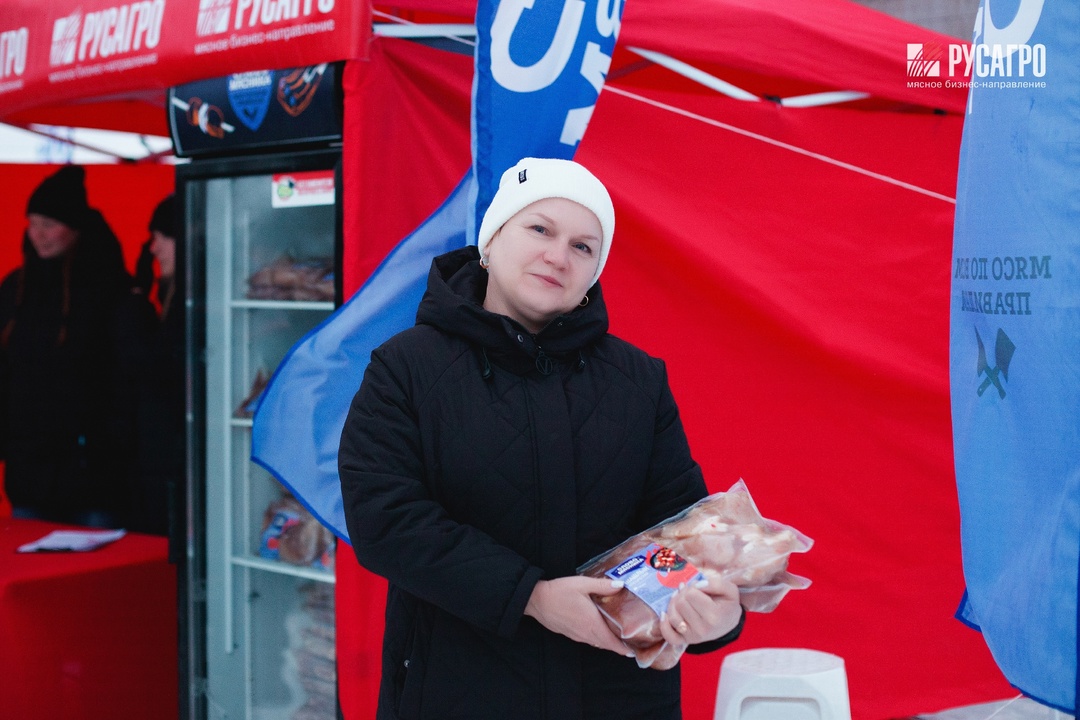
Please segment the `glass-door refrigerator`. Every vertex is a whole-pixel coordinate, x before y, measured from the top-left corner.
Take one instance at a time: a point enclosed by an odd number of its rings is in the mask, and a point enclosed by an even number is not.
[[[338,717],[333,596],[335,540],[279,482],[250,460],[252,417],[263,387],[292,346],[323,321],[340,302],[341,212],[340,91],[333,65],[238,75],[171,89],[170,118],[177,155],[191,159],[176,166],[177,192],[182,211],[189,371],[187,505],[181,602],[181,717],[217,720],[333,720]],[[299,87],[317,77],[324,88]],[[302,111],[289,103],[304,92]]]

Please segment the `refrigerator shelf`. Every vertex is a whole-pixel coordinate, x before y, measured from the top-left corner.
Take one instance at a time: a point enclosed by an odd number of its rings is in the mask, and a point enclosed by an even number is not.
[[[331,571],[305,567],[266,559],[234,555],[231,560],[236,565],[252,569],[332,584],[336,584],[336,575]]]
[[[192,550],[199,553],[206,600],[190,604],[193,667],[198,663],[205,687],[193,686],[191,695],[196,712],[185,720],[292,718],[303,707],[305,717],[335,720],[336,678],[333,664],[321,663],[318,689],[300,683],[299,661],[312,658],[308,646],[316,640],[331,653],[334,646],[334,572],[324,565],[289,554],[290,563],[259,551],[278,529],[281,542],[288,525],[275,526],[279,514],[293,520],[301,505],[267,469],[251,461],[252,414],[270,377],[294,346],[334,313],[335,303],[320,299],[326,294],[305,294],[307,284],[291,295],[258,294],[288,288],[251,281],[281,258],[332,258],[317,279],[322,285],[338,271],[340,240],[337,206],[328,204],[282,208],[273,207],[273,185],[282,174],[312,170],[332,175],[341,155],[336,151],[313,155],[281,155],[234,160],[222,167],[194,162],[178,173],[181,196],[185,198],[185,226],[190,229],[191,306],[201,308],[203,325],[193,334],[202,344],[192,350],[192,362],[204,372],[194,394],[199,406],[198,482],[193,481],[189,505],[202,533]],[[328,532],[319,526],[314,547],[321,558],[326,553]],[[298,525],[306,544],[314,520],[306,512]],[[302,276],[307,266],[291,268]]]

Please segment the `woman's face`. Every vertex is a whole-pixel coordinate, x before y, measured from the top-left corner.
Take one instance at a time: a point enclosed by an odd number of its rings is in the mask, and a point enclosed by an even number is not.
[[[156,230],[152,232],[152,241],[150,246],[150,250],[158,262],[160,276],[168,278],[175,276],[175,252],[176,246],[175,239]]]
[[[79,235],[78,231],[55,219],[35,213],[28,213],[28,235],[32,246],[41,259],[50,259],[60,257],[66,254],[76,244]]]
[[[488,247],[489,277],[484,308],[512,318],[535,334],[557,316],[571,311],[579,304],[591,285],[598,263],[603,234],[599,220],[591,211],[576,202],[561,198],[547,198],[527,206],[509,219],[494,235]]]

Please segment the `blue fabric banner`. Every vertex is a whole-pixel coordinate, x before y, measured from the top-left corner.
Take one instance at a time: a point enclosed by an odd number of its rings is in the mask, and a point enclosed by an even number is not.
[[[473,241],[503,171],[527,156],[572,158],[588,124],[609,68],[621,20],[623,0],[506,0],[479,2],[476,17],[477,39],[472,117],[473,173],[477,181],[467,235]]]
[[[967,590],[957,616],[980,630],[1003,675],[1028,697],[1074,714],[1077,694],[1078,567],[1080,563],[1080,5],[1069,0],[984,0],[976,22],[970,92],[960,157],[952,275],[950,347],[950,379],[956,474],[961,513],[963,562]]]
[[[269,470],[310,512],[340,538],[348,543],[337,469],[338,443],[348,410],[373,350],[394,334],[413,325],[433,257],[476,240],[476,230],[504,170],[526,156],[571,158],[584,132],[607,72],[621,17],[622,0],[566,0],[560,3],[549,0],[480,0],[477,11],[477,43],[472,112],[473,169],[433,216],[399,245],[351,299],[289,351],[265,389],[253,421],[251,459]]]
[[[274,374],[264,392],[253,419],[251,459],[271,472],[314,516],[347,543],[348,539],[337,469],[338,444],[349,406],[358,388],[372,351],[395,333],[412,325],[425,288],[432,257],[465,245],[464,227],[468,208],[468,175],[438,210],[420,228],[401,242],[350,300],[294,346]]]

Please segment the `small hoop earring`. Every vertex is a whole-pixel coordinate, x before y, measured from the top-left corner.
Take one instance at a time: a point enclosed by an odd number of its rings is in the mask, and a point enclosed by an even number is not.
[[[589,298],[586,294],[583,298],[579,304],[579,307],[584,307],[588,305],[589,303]]]
[[[487,258],[482,256],[480,259],[479,263],[482,268],[486,270],[489,268],[489,262]]]

